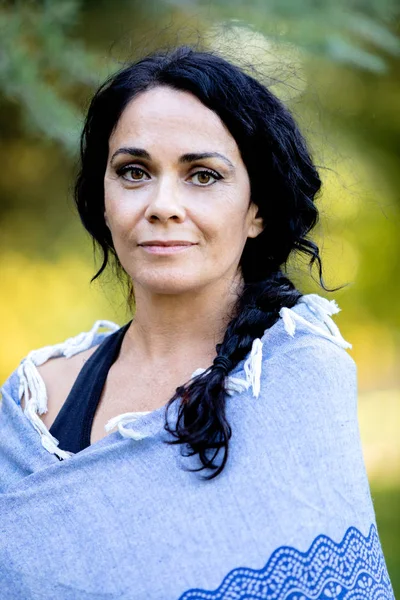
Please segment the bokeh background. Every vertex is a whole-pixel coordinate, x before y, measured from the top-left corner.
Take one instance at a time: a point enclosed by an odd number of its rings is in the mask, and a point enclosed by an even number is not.
[[[305,293],[316,292],[336,300],[343,312],[334,317],[345,339],[354,344],[350,353],[358,365],[360,431],[381,540],[396,596],[400,597],[400,163],[400,78],[400,4],[387,0],[329,1],[293,0],[204,1],[198,0],[33,1],[0,3],[0,307],[2,342],[0,346],[0,381],[5,379],[29,350],[62,340],[90,327],[97,318],[108,318],[122,324],[129,318],[121,288],[110,274],[90,285],[95,266],[91,243],[74,211],[72,189],[77,167],[79,134],[91,94],[107,75],[129,62],[160,46],[188,43],[217,50],[265,82],[292,110],[306,137],[324,183],[318,202],[321,218],[312,235],[322,250],[326,285],[332,287],[349,284],[335,293],[325,293],[317,286],[317,272],[309,273],[306,263],[292,260],[288,272]]]

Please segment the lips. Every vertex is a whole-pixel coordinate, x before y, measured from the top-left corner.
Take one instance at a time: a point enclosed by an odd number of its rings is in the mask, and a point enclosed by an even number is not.
[[[146,242],[139,244],[143,249],[146,252],[150,254],[164,256],[181,253],[185,253],[195,245],[198,245],[190,242],[174,240],[175,241],[154,241]]]
[[[152,241],[144,242],[140,244],[137,245],[142,246],[158,246],[162,247],[177,246],[185,246],[194,245],[194,243],[188,241],[178,240],[172,240],[164,241],[158,240],[154,240]]]

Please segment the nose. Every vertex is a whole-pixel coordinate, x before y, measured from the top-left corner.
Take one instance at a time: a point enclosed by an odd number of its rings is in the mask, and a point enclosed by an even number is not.
[[[185,210],[182,201],[182,192],[178,188],[178,184],[173,181],[171,177],[163,177],[158,185],[154,188],[149,200],[145,213],[145,218],[152,222],[159,220],[164,223],[171,219],[175,221],[183,221],[185,217]]]

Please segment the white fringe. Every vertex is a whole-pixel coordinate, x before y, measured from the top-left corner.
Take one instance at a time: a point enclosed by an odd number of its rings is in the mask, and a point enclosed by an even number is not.
[[[248,389],[251,383],[240,378],[234,377],[230,375],[225,378],[225,387],[227,394],[231,396],[235,393],[240,393]],[[199,368],[193,372],[191,377],[192,379],[197,376],[205,372],[208,369]]]
[[[317,334],[329,339],[338,345],[343,348],[352,348],[352,345],[343,338],[338,327],[330,317],[330,315],[338,313],[341,310],[333,299],[330,301],[323,297],[316,294],[309,294],[303,296],[299,299],[299,303],[303,303],[307,305],[310,310],[316,315],[316,317],[326,324],[330,333],[323,328],[309,322],[293,310],[286,307],[282,308],[279,313],[283,320],[285,330],[292,338],[296,330],[296,321],[304,325]]]
[[[228,375],[225,380],[225,388],[228,395],[232,395],[236,393],[241,393],[252,387],[253,391],[253,396],[258,397],[260,390],[260,382],[262,366],[262,350],[263,344],[259,338],[253,340],[251,352],[250,353],[244,364],[244,368],[246,379],[244,379]],[[201,374],[207,370],[200,368],[193,372],[192,377],[193,378]]]
[[[246,377],[246,381],[252,386],[253,392],[253,397],[258,397],[260,390],[260,383],[262,367],[262,350],[263,344],[260,338],[256,338],[253,342],[251,351],[250,355],[244,364],[244,369]]]
[[[150,414],[151,411],[144,411],[142,412],[132,412],[124,413],[110,419],[106,424],[104,428],[108,432],[109,432],[116,427],[118,427],[119,432],[123,437],[130,438],[136,441],[146,438],[146,434],[142,434],[131,429],[126,429],[124,425],[135,422],[138,418],[144,415]]]
[[[98,320],[93,326],[89,332],[83,332],[78,335],[58,344],[31,351],[21,363],[17,371],[19,378],[19,401],[24,396],[25,405],[24,413],[41,437],[41,443],[46,450],[62,459],[69,458],[74,453],[58,448],[59,442],[49,431],[38,415],[47,413],[47,395],[45,383],[36,368],[51,358],[63,356],[70,357],[91,347],[95,336],[100,328],[110,328],[110,333],[119,329],[118,325],[110,321]]]

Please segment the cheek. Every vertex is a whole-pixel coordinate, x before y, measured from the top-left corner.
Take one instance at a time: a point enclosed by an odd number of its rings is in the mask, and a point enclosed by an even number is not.
[[[234,199],[228,199],[219,217],[218,226],[219,237],[225,240],[230,240],[231,245],[240,245],[246,228],[246,208],[242,202],[236,198]]]
[[[208,234],[208,239],[206,239],[206,252],[213,265],[225,265],[227,266],[240,259],[247,237],[245,233],[245,215],[236,206],[235,210],[230,210],[226,208],[218,221],[218,225],[213,221],[207,230]]]
[[[138,217],[138,210],[132,202],[132,198],[123,190],[113,190],[111,185],[105,187],[105,211],[107,223],[113,235],[117,235],[125,237],[134,227]]]

